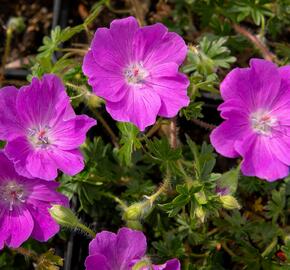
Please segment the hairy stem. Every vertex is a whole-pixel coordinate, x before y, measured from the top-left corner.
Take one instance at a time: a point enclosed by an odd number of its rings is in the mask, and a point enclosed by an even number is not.
[[[13,31],[11,27],[8,27],[6,31],[6,39],[4,51],[4,55],[3,55],[1,68],[0,73],[0,85],[2,80],[3,82],[4,76],[5,67],[7,60],[7,59],[10,53],[10,49],[12,37]]]
[[[117,203],[120,205],[123,210],[127,209],[129,207],[126,204],[126,203],[116,196],[110,193],[104,192],[100,192],[99,194],[105,197],[111,198],[112,199]]]
[[[35,261],[38,261],[38,254],[36,252],[26,249],[22,247],[18,247],[20,248],[14,248],[10,250],[14,251],[15,251],[15,252],[27,257],[28,257]]]
[[[153,194],[149,196],[145,196],[146,200],[147,198],[149,203],[150,201],[150,205],[154,205],[153,204],[160,195],[167,191],[170,187],[170,182],[171,176],[169,172],[168,170],[162,184],[157,191]]]
[[[137,19],[140,24],[141,25],[145,25],[144,14],[144,13],[141,3],[140,4],[139,0],[130,0],[132,7],[133,10]]]
[[[110,136],[115,147],[119,147],[118,141],[118,137],[116,136],[114,132],[102,116],[102,115],[95,110],[96,111],[93,111],[94,114],[98,121],[100,121],[103,126],[107,132]]]
[[[84,224],[80,223],[78,224],[78,228],[82,230],[92,237],[93,238],[95,238],[96,234],[96,233],[86,226]]]
[[[212,129],[216,128],[216,126],[212,124],[207,123],[199,119],[192,119],[192,122],[197,125],[205,129],[210,130],[214,130]]]
[[[175,149],[177,148],[177,135],[178,131],[177,133],[176,117],[174,117],[171,121],[169,127],[169,141],[172,148]]]
[[[242,35],[248,39],[261,53],[264,58],[265,59],[270,61],[277,62],[277,57],[272,53],[270,51],[264,43],[258,38],[245,28],[239,25],[234,23],[233,26],[234,30],[238,33]]]

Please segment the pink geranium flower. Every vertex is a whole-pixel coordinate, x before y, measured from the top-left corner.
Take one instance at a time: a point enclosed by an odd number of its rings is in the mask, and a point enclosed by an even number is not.
[[[4,87],[0,92],[0,139],[8,141],[4,151],[8,158],[13,161],[17,173],[26,177],[33,178],[39,178],[47,180],[52,180],[56,178],[58,169],[69,175],[73,175],[81,171],[84,166],[83,158],[78,148],[85,140],[88,129],[97,123],[95,120],[85,115],[75,115],[68,96],[63,85],[58,77],[54,75],[44,75],[42,81],[34,77],[30,85],[22,87],[18,90],[12,86]]]
[[[172,117],[176,115],[181,108],[189,104],[189,99],[186,90],[189,84],[187,77],[178,71],[179,67],[185,59],[187,52],[186,44],[178,34],[170,32],[163,24],[158,23],[150,26],[140,27],[134,17],[127,17],[129,18],[115,20],[111,23],[110,28],[99,28],[96,32],[89,51],[84,59],[83,68],[84,73],[89,77],[88,81],[96,94],[106,100],[106,108],[113,118],[118,121],[131,122],[143,130],[148,126],[155,123],[157,115],[165,117]]]
[[[290,66],[287,66],[279,68],[271,62],[259,59],[251,59],[249,68],[236,68],[227,75],[221,85],[221,93],[224,103],[219,108],[221,115],[225,121],[213,131],[210,137],[213,145],[218,152],[224,156],[233,158],[241,156],[243,160],[241,165],[241,169],[244,174],[250,176],[256,176],[267,180],[272,181],[285,177],[289,174],[290,156],[290,72]]]
[[[138,264],[138,262],[143,261],[147,247],[146,238],[142,232],[129,229],[130,228],[121,228],[117,234],[106,231],[97,234],[95,238],[91,242],[89,246],[89,255],[86,260],[85,264],[86,266],[86,270],[131,270],[134,265]],[[180,262],[176,259],[172,259],[161,265],[152,265],[148,262],[148,266],[144,266],[139,270],[180,270]]]
[[[66,197],[56,192],[56,189],[59,183],[53,182],[49,182],[38,179],[30,179],[20,176],[16,173],[12,162],[8,160],[2,151],[0,151],[0,250],[6,245],[13,248],[18,247],[31,236],[33,238],[39,241],[46,241],[53,236],[59,231],[59,227],[50,216],[48,209],[54,204],[68,205],[68,201]]]

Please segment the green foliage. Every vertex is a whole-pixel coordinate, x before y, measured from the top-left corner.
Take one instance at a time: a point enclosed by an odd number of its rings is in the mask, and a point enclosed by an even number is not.
[[[164,263],[165,259],[180,258],[183,270],[268,269],[289,269],[290,257],[289,225],[290,187],[289,178],[271,183],[252,177],[243,176],[240,170],[240,160],[223,159],[217,156],[209,142],[209,132],[198,126],[198,121],[190,121],[199,118],[203,121],[216,124],[220,123],[216,109],[220,101],[219,84],[233,67],[245,67],[251,57],[263,57],[259,50],[243,35],[233,28],[236,23],[267,47],[275,55],[280,65],[290,63],[290,49],[287,31],[290,26],[289,0],[240,0],[226,1],[218,0],[142,1],[142,11],[147,23],[161,21],[184,38],[188,46],[187,58],[179,70],[188,76],[190,83],[188,90],[190,105],[180,111],[175,130],[171,130],[172,120],[158,122],[153,128],[143,133],[130,123],[115,123],[103,109],[105,101],[94,95],[82,70],[82,60],[96,27],[107,26],[113,19],[125,16],[132,11],[129,1],[100,0],[94,4],[89,15],[81,25],[64,28],[56,27],[45,37],[36,57],[31,59],[29,80],[34,76],[40,77],[45,73],[54,73],[61,77],[66,86],[71,103],[78,114],[85,113],[95,116],[97,110],[118,138],[112,143],[101,121],[90,131],[86,142],[80,147],[85,159],[85,169],[76,176],[61,175],[58,179],[60,183],[59,191],[70,198],[73,211],[81,221],[82,217],[96,233],[104,229],[114,231],[123,226],[144,230],[148,239],[149,259],[156,263]],[[70,233],[63,230],[56,239],[43,245],[32,241],[25,243],[24,248],[37,251],[38,260],[21,256],[11,249],[5,249],[0,255],[0,269],[32,269],[33,265],[40,270],[55,270],[61,268],[64,261],[50,249],[54,245],[64,249]],[[91,1],[84,1],[86,6]],[[4,147],[2,140],[0,148]],[[81,42],[81,46],[74,45]]]
[[[181,149],[172,149],[167,139],[163,137],[164,138],[160,139],[155,138],[152,140],[147,140],[148,156],[149,157],[151,162],[158,164],[163,172],[166,171],[170,171],[174,173],[178,172],[178,166],[177,162],[181,157],[182,153]]]
[[[208,36],[204,36],[200,41],[198,47],[189,47],[188,58],[188,64],[184,68],[184,72],[192,72],[196,71],[200,74],[205,75],[213,73],[217,68],[229,68],[232,63],[236,61],[236,57],[230,56],[230,51],[225,45],[227,38],[216,38]]]
[[[128,123],[117,123],[118,127],[121,133],[121,137],[120,144],[121,146],[118,151],[118,155],[122,164],[127,165],[127,166],[132,165],[132,156],[133,152],[137,149],[140,149],[141,145],[140,141],[137,137],[139,133],[139,131],[137,127],[132,124]]]

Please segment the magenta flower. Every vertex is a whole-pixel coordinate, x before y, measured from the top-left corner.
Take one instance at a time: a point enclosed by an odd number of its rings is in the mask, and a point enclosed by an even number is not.
[[[2,151],[0,151],[0,250],[6,245],[13,248],[18,247],[31,236],[38,241],[46,241],[59,231],[59,227],[51,217],[48,211],[52,204],[68,205],[68,201],[66,197],[56,192],[56,189],[58,185],[56,182],[49,182],[38,179],[28,179],[21,176],[16,173],[12,162],[8,160]]]
[[[147,246],[146,239],[144,235],[141,231],[137,231],[126,228],[121,228],[117,234],[106,231],[97,234],[95,238],[91,242],[89,246],[89,255],[85,262],[86,270],[131,270],[134,265],[144,259]],[[180,270],[180,264],[177,259],[173,259],[162,265],[152,265],[154,270]],[[140,270],[147,270],[151,269],[149,265],[148,267],[143,266]]]
[[[30,85],[22,87],[19,91],[14,86],[4,87],[0,92],[0,139],[8,142],[5,148],[5,153],[9,159],[13,161],[16,170],[19,174],[29,178],[39,178],[47,180],[52,180],[56,178],[58,169],[69,175],[73,175],[81,171],[84,166],[83,158],[78,148],[85,140],[88,129],[97,123],[95,120],[85,115],[75,115],[64,87],[59,79],[54,75],[45,75],[41,81],[34,77]]]
[[[170,32],[164,25],[159,23],[150,26],[140,27],[134,17],[128,17],[128,18],[115,20],[111,23],[110,28],[99,28],[96,32],[89,51],[84,59],[83,68],[83,72],[89,77],[88,81],[96,94],[106,100],[106,109],[116,121],[131,122],[143,130],[148,126],[155,123],[157,115],[165,117],[172,117],[176,115],[181,108],[189,104],[189,99],[186,90],[189,84],[187,77],[178,71],[179,67],[186,57],[187,49],[184,41],[178,34]]]
[[[240,156],[243,158],[241,169],[244,174],[250,176],[256,176],[265,179],[269,181],[273,181],[287,176],[289,172],[290,158],[290,79],[290,66],[278,68],[275,64],[261,59],[252,59],[250,62],[250,68],[236,68],[227,75],[221,85],[221,93],[224,103],[219,108],[221,115],[225,120],[222,124],[213,131],[210,137],[213,145],[217,151],[224,156],[234,158]]]

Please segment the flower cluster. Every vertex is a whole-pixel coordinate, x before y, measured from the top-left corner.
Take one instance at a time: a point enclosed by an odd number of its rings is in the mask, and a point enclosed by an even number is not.
[[[79,148],[85,140],[87,131],[96,124],[95,120],[85,115],[76,115],[71,105],[70,100],[60,79],[53,74],[46,74],[41,79],[33,78],[31,84],[18,89],[12,86],[3,87],[0,92],[0,139],[6,142],[4,150],[0,152],[0,249],[6,245],[14,248],[18,247],[31,236],[40,241],[45,241],[58,232],[59,227],[48,213],[53,204],[68,206],[68,199],[55,191],[58,185],[55,181],[59,170],[71,176],[80,172],[84,167],[84,160]],[[174,117],[181,108],[189,104],[187,93],[189,81],[185,75],[179,72],[179,68],[186,56],[187,48],[182,38],[175,33],[171,33],[162,23],[140,28],[135,18],[130,17],[112,22],[109,29],[101,27],[97,30],[90,49],[84,59],[83,70],[88,77],[88,81],[95,93],[106,100],[106,108],[113,118],[119,121],[132,122],[142,130],[155,123],[157,115],[165,117]],[[86,269],[127,270],[131,269],[180,270],[180,264],[176,258],[161,265],[154,265],[145,257],[146,247],[146,239],[142,232],[123,228],[116,234],[105,232],[99,233],[90,245],[90,255],[86,261]]]
[[[145,255],[147,247],[146,238],[142,232],[129,229],[130,228],[121,228],[117,234],[107,231],[103,231],[97,234],[95,238],[91,242],[89,246],[89,255],[86,260],[85,264],[86,266],[86,270],[129,270],[133,269],[140,270],[180,270],[180,262],[176,259],[172,259],[161,265],[153,265],[149,259]]]
[[[46,180],[54,180],[57,176],[57,169],[58,169],[69,175],[73,175],[81,171],[84,167],[83,158],[78,148],[85,140],[87,130],[97,122],[85,115],[75,115],[68,96],[63,85],[58,77],[54,75],[44,75],[42,81],[34,77],[30,85],[22,87],[18,90],[14,87],[4,87],[0,93],[0,139],[7,141],[7,145],[4,150],[6,155],[14,164],[16,171],[21,175],[30,178],[38,178]]]
[[[159,23],[152,25],[143,27],[139,27],[136,19],[132,17],[115,20],[110,24],[110,29],[104,28],[97,29],[89,51],[84,59],[83,66],[83,71],[88,77],[88,81],[96,95],[100,96],[106,100],[106,109],[113,118],[118,121],[131,122],[137,126],[140,130],[144,130],[146,127],[155,123],[157,115],[165,117],[172,117],[176,115],[181,108],[189,104],[189,99],[187,95],[187,88],[189,85],[189,81],[186,76],[178,71],[179,67],[185,59],[187,52],[187,47],[184,41],[178,34],[170,32],[164,25]]]
[[[244,174],[250,176],[256,176],[267,180],[272,181],[285,177],[289,174],[290,158],[290,125],[290,66],[287,66],[279,68],[271,62],[259,59],[251,59],[249,68],[236,68],[229,73],[221,84],[221,95],[225,102],[218,107],[221,112],[221,116],[225,121],[213,131],[210,137],[213,145],[218,152],[224,156],[233,158],[240,156],[243,158],[241,169]]]
[[[5,244],[11,247],[18,247],[31,236],[40,241],[45,241],[58,232],[59,227],[51,217],[48,210],[53,204],[68,205],[68,200],[62,195],[56,192],[58,184],[53,181],[57,176],[58,169],[69,175],[73,175],[81,171],[84,167],[83,158],[78,148],[84,141],[89,128],[97,122],[85,115],[75,115],[68,96],[59,78],[54,75],[44,75],[42,81],[34,77],[30,85],[22,87],[19,90],[11,86],[2,88],[0,92],[0,139],[7,142],[4,150],[0,152],[0,202],[1,206],[0,215],[0,248],[3,248]]]

